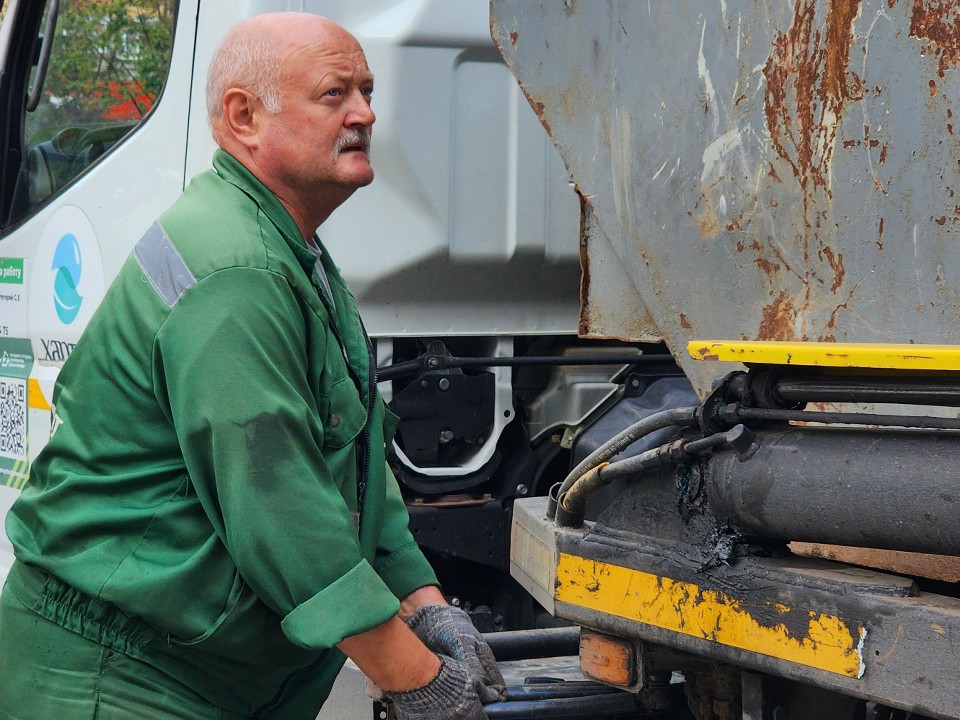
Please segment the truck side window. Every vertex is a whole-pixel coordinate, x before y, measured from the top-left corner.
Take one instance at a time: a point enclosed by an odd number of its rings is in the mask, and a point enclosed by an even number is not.
[[[37,16],[32,29],[27,22],[13,31],[32,33],[35,39],[34,64],[29,69],[22,100],[14,94],[15,108],[21,113],[22,137],[9,139],[18,162],[4,168],[7,181],[15,171],[17,177],[12,184],[4,183],[10,193],[6,225],[28,216],[68,185],[136,127],[153,108],[163,88],[169,68],[177,0],[60,0],[56,18],[51,17],[48,0],[43,14]],[[26,96],[37,83],[38,66],[43,66],[42,39],[54,22],[46,72],[35,109],[29,108]]]

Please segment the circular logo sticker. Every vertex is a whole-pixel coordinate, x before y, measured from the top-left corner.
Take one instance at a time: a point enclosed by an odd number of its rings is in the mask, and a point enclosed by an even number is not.
[[[55,273],[54,286],[54,303],[57,314],[62,323],[68,325],[74,322],[79,313],[83,300],[78,290],[81,278],[82,268],[82,257],[79,244],[75,235],[66,232],[60,239],[55,250],[51,270]]]
[[[29,322],[30,334],[36,359],[42,363],[60,364],[68,357],[97,306],[103,298],[105,287],[100,249],[92,226],[85,214],[77,206],[65,206],[56,211],[43,229],[32,266],[29,293]]]

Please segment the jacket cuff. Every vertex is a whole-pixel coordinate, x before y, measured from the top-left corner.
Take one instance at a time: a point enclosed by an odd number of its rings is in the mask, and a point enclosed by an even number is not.
[[[387,555],[376,558],[374,564],[377,573],[396,598],[401,600],[414,591],[422,587],[433,585],[439,586],[439,582],[431,566],[424,556],[416,542],[408,542]]]
[[[358,564],[320,592],[295,608],[281,621],[281,628],[289,640],[299,646],[310,649],[324,649],[333,647],[347,637],[367,631],[384,623],[399,612],[399,600],[366,560],[361,560]]]

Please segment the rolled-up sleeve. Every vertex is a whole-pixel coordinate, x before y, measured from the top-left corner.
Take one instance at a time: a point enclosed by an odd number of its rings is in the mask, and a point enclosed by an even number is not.
[[[294,643],[306,647],[331,647],[343,639],[360,631],[355,618],[359,617],[388,619],[397,613],[400,604],[393,593],[383,593],[384,581],[366,560],[362,560],[357,565],[320,592],[297,607],[284,618],[281,625],[284,632]],[[361,623],[361,628],[366,629],[366,623]]]

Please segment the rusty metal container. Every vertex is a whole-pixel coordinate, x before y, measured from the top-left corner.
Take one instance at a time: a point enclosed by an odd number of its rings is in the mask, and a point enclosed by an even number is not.
[[[710,2],[566,0],[492,0],[492,36],[564,159],[582,201],[582,304],[579,330],[586,336],[665,340],[702,396],[719,368],[689,360],[685,343],[699,338],[960,344],[960,2],[953,0],[725,0]]]

